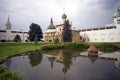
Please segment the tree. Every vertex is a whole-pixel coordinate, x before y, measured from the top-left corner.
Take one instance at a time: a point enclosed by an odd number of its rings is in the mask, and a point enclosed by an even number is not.
[[[72,40],[71,25],[69,24],[69,20],[65,21],[65,23],[63,29],[63,42],[71,42]]]
[[[34,41],[35,39],[36,34],[39,42],[40,40],[41,42],[41,38],[43,38],[43,33],[41,28],[38,24],[32,23],[30,26],[30,30],[28,34],[29,34],[28,40],[29,38],[30,41]]]
[[[36,33],[35,37],[35,41],[34,39],[36,46],[38,43],[38,38]]]
[[[14,37],[14,41],[17,42],[21,42],[21,39],[19,35],[18,34]]]

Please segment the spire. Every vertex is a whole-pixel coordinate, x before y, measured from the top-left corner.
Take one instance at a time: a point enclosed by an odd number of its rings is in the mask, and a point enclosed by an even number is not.
[[[49,24],[53,24],[53,19],[51,17],[51,23]]]
[[[8,20],[6,24],[6,29],[11,29],[11,25],[9,15],[8,16]]]

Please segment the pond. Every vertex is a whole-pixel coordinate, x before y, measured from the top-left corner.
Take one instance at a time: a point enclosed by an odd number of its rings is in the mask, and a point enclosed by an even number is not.
[[[113,60],[103,59],[96,57],[86,57],[80,56],[80,53],[83,53],[78,50],[53,50],[55,51],[51,51],[39,52],[40,51],[34,52],[30,52],[25,55],[20,56],[16,56],[8,59],[2,64],[0,65],[2,66],[6,66],[8,70],[13,71],[17,70],[18,71],[23,75],[25,76],[25,79],[30,80],[120,80],[120,70],[116,69],[115,66],[115,61]]]

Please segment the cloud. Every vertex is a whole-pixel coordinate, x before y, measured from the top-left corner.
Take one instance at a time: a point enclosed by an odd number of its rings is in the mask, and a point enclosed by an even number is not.
[[[77,27],[78,29],[80,28],[84,28],[84,26],[99,26],[103,25],[107,23],[111,23],[112,21],[112,15],[116,7],[120,7],[120,0],[13,0],[0,0],[0,28],[3,28],[7,20],[7,16],[10,15],[10,19],[12,24],[12,28],[15,29],[20,29],[29,30],[29,27],[32,22],[39,24],[43,30],[44,31],[46,30],[48,25],[49,25],[50,18],[52,17],[55,25],[56,25],[62,22],[61,15],[62,17],[63,11],[63,7],[65,7],[65,13],[67,14],[68,18],[73,24],[73,26]]]

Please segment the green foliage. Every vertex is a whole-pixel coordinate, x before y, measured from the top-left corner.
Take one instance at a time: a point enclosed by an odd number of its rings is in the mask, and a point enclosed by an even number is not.
[[[29,37],[28,37],[30,41],[34,41],[36,34],[38,38],[38,41],[41,41],[41,38],[43,38],[43,33],[41,28],[38,24],[32,23],[30,26]]]
[[[116,46],[115,43],[93,43],[100,51],[105,52],[112,52],[120,49],[120,47]]]
[[[19,35],[18,34],[14,37],[14,41],[17,42],[21,42],[21,39]]]
[[[59,40],[57,36],[54,41],[55,43],[59,43]]]
[[[65,24],[63,28],[63,34],[62,32],[63,36],[63,42],[72,42],[72,36],[71,29],[71,25],[70,25],[68,20],[64,22],[66,23]]]
[[[41,50],[50,50],[59,49],[63,49],[64,47],[64,45],[62,44],[55,44],[57,45],[53,44],[49,44],[47,45],[43,45],[41,48]]]
[[[21,76],[20,75],[18,72],[12,72],[8,71],[5,67],[0,67],[0,80],[23,80],[25,79]]]
[[[65,46],[65,48],[70,49],[78,49],[83,51],[88,49],[86,48],[88,48],[90,44],[88,43],[66,43]]]

